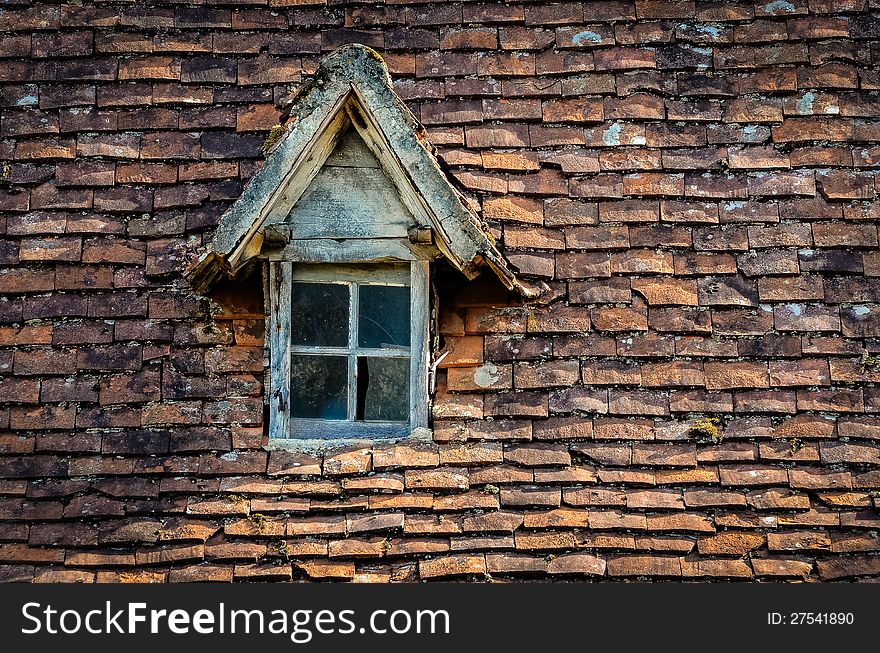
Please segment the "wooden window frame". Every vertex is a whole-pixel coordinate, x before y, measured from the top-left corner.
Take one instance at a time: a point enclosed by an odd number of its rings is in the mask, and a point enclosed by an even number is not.
[[[428,371],[430,308],[429,302],[430,268],[428,261],[410,260],[392,264],[366,261],[322,263],[302,263],[291,260],[269,260],[269,301],[266,338],[269,360],[267,397],[269,405],[269,442],[308,440],[374,439],[407,437],[417,430],[428,427],[429,404],[428,389]],[[310,348],[316,352],[322,348],[295,347],[291,346],[291,294],[293,282],[301,280],[392,283],[407,284],[410,288],[410,418],[408,423],[394,422],[367,422],[294,418],[290,414],[290,357],[292,353],[306,353]],[[350,323],[358,316],[350,315]],[[349,357],[358,355],[350,352]]]

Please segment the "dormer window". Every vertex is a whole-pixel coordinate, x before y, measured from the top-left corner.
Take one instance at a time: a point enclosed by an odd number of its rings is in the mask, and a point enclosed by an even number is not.
[[[424,263],[343,265],[299,264],[278,262],[275,274],[272,323],[277,330],[272,356],[282,363],[272,373],[272,383],[287,404],[289,436],[295,438],[381,437],[400,436],[427,426],[427,342],[428,338],[427,267]]]
[[[333,151],[288,212],[272,220],[264,231],[263,257],[268,260],[270,278],[268,335],[271,349],[270,401],[272,433],[275,438],[322,439],[404,436],[428,425],[427,363],[429,262],[440,254],[431,243],[430,230],[422,230],[373,152],[348,120],[342,121]]]
[[[537,293],[517,280],[479,218],[444,176],[418,123],[394,91],[386,68],[377,53],[360,45],[345,46],[327,58],[293,101],[281,136],[263,166],[221,221],[208,249],[186,275],[197,290],[206,290],[220,275],[235,277],[263,266],[267,282],[267,371],[266,398],[269,410],[269,435],[271,441],[350,439],[404,437],[429,425],[428,381],[431,304],[429,298],[431,261],[442,257],[471,279],[488,266],[507,287],[527,297]]]
[[[411,331],[410,286],[409,271],[404,267],[350,267],[300,266],[293,270],[291,293],[290,373],[291,419],[345,420],[351,422],[385,423],[391,426],[409,422],[410,409]]]

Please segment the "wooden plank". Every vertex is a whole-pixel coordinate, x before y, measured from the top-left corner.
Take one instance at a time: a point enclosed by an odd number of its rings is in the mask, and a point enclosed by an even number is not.
[[[336,265],[310,264],[298,265],[294,267],[292,280],[297,281],[335,281],[374,282],[393,285],[410,285],[410,270],[407,264],[380,263],[382,264],[358,265]]]
[[[411,264],[411,343],[412,353],[410,391],[410,425],[412,429],[427,427],[429,407],[428,386],[428,356],[430,303],[429,298],[430,276],[430,267],[428,261],[416,261]]]
[[[314,178],[283,222],[290,226],[293,239],[325,238],[342,238],[407,237],[408,229],[417,223],[403,202],[391,181],[379,168],[362,168],[325,166]]]
[[[270,261],[283,260],[305,263],[358,263],[392,261],[411,261],[423,258],[425,252],[430,252],[430,248],[418,248],[409,244],[408,240],[388,238],[366,240],[362,239],[340,240],[320,239],[291,241],[282,249],[268,253],[267,257]]]
[[[262,372],[262,380],[264,390],[262,400],[265,408],[270,412],[270,388],[272,387],[271,370],[272,351],[270,342],[273,325],[271,317],[273,312],[272,293],[271,289],[272,267],[269,263],[263,262],[260,266],[264,311],[266,318],[263,325],[263,352],[264,366]]]
[[[417,174],[419,170],[406,171],[371,114],[363,109],[365,102],[359,92],[358,86],[354,85],[352,89],[356,100],[351,100],[343,106],[353,126],[377,158],[385,171],[393,181],[405,204],[421,226],[431,226],[441,235],[437,240],[437,245],[454,266],[470,277],[476,275],[468,274],[466,261],[451,245],[461,245],[465,243],[454,243],[451,237],[446,230],[442,215],[436,215],[436,211],[444,207],[431,207],[412,182],[409,174]]]
[[[410,435],[411,430],[409,423],[387,422],[351,422],[340,420],[298,419],[291,421],[290,438],[305,439],[326,440],[331,442],[335,439],[372,439],[397,438]]]
[[[311,145],[310,149],[297,163],[295,171],[288,177],[278,200],[271,208],[264,222],[275,222],[275,217],[287,215],[300,198],[324,165],[326,160],[336,147],[340,138],[349,125],[348,117],[343,117],[343,111],[339,111],[331,120]]]
[[[350,100],[343,106],[352,124],[379,162],[382,168],[392,180],[408,209],[416,218],[420,226],[433,226],[432,211],[423,198],[418,195],[401,169],[400,164],[386,140],[384,135],[372,119],[369,112],[363,110],[361,101]],[[357,89],[353,88],[355,95],[357,95]]]
[[[338,145],[328,158],[324,165],[331,166],[351,167],[358,168],[380,168],[379,162],[355,130],[350,126],[346,133],[341,137]]]
[[[290,368],[289,349],[290,345],[291,289],[292,263],[286,262],[270,263],[270,278],[269,283],[271,311],[268,317],[270,324],[269,336],[270,358],[270,385],[268,389],[270,413],[269,438],[289,438],[290,410]]]
[[[295,204],[336,146],[339,138],[347,128],[349,124],[346,112],[339,110],[348,96],[341,96],[337,102],[318,127],[315,138],[306,144],[306,148],[267,198],[247,198],[252,202],[259,202],[259,206],[251,207],[250,213],[245,202],[241,207],[241,215],[236,214],[239,222],[251,222],[236,245],[226,258],[231,270],[236,271],[245,264],[254,251],[251,241],[264,224],[276,222],[289,213],[291,207]],[[241,231],[245,224],[239,224],[232,228],[234,232]],[[254,207],[258,211],[255,218],[253,214]],[[239,201],[233,207],[238,209]]]

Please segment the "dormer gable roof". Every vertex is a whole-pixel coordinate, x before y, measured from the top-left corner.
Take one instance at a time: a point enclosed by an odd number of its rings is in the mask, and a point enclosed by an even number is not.
[[[528,298],[538,295],[538,289],[520,281],[497,247],[482,220],[447,179],[425,137],[424,130],[393,89],[387,68],[378,53],[362,45],[347,45],[332,53],[322,62],[313,78],[301,87],[287,111],[288,117],[264,164],[223,217],[205,252],[185,275],[197,290],[204,291],[223,275],[235,277],[247,263],[284,238],[291,238],[290,230],[279,229],[348,132],[354,130],[380,164],[415,223],[414,245],[427,239],[456,268],[472,279],[485,267],[490,268],[506,287]]]

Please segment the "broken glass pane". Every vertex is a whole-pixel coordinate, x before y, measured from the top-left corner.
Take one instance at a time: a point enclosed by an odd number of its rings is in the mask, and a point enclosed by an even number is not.
[[[295,354],[290,357],[291,388],[290,392],[291,416],[301,418],[315,418],[333,420],[346,420],[347,416],[348,358],[343,356],[301,355]]]
[[[410,347],[410,288],[402,286],[362,285],[359,289],[359,307],[358,346],[371,348],[406,347]]]
[[[292,286],[291,344],[296,345],[348,347],[349,317],[349,286],[344,284],[320,283],[297,283]]]
[[[401,358],[358,357],[357,391],[357,419],[368,421],[385,421],[404,422],[409,420],[409,391],[410,359]]]

